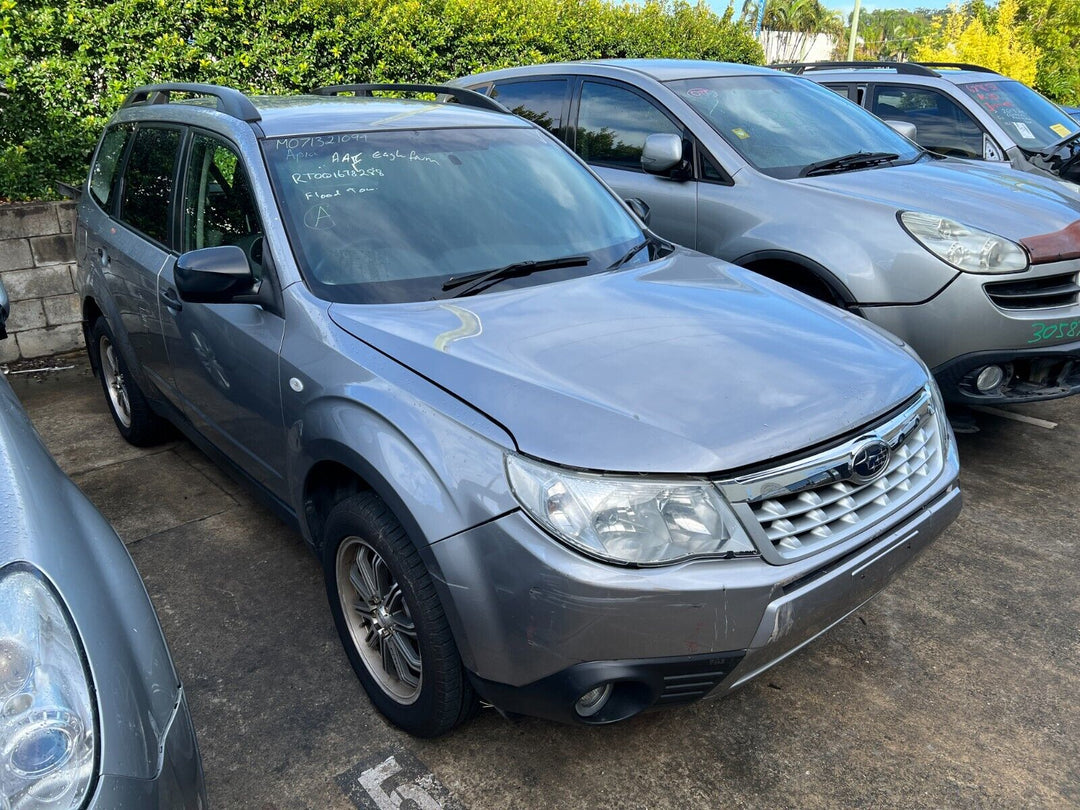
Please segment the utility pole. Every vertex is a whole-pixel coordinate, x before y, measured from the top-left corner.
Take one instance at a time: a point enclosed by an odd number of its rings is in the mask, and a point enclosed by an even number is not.
[[[861,0],[855,0],[854,10],[850,32],[847,59],[849,62],[854,61],[855,49],[861,5]]]

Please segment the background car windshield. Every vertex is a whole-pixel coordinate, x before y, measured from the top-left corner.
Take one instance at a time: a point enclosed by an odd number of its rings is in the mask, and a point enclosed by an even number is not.
[[[958,85],[961,89],[975,100],[1022,148],[1032,151],[1039,151],[1080,130],[1080,124],[1034,90],[1019,82],[1013,81],[994,81]]]
[[[379,303],[426,300],[442,293],[442,285],[449,277],[483,271],[518,262],[577,256],[589,256],[589,265],[548,271],[506,281],[492,289],[543,283],[603,270],[644,235],[616,199],[547,135],[533,129],[458,129],[331,134],[269,139],[263,149],[304,278],[315,293],[334,302]]]
[[[754,75],[668,81],[668,86],[702,116],[745,160],[764,173],[781,178],[797,177],[807,165],[859,152],[897,153],[899,162],[915,160],[923,153],[919,148],[896,133],[876,117],[830,90],[808,81],[788,76]]]

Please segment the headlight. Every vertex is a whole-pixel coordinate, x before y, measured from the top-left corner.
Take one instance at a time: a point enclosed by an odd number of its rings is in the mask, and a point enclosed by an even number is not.
[[[79,644],[67,614],[51,587],[37,571],[21,565],[0,570],[0,806],[6,810],[37,810],[45,808],[76,808],[82,805],[93,781],[95,757],[95,721],[89,679]]]
[[[614,563],[640,565],[666,564],[695,557],[750,555],[758,553],[746,533],[716,487],[704,480],[665,480],[574,472],[544,464],[516,455],[506,455],[506,469],[512,491],[526,513],[550,533],[581,552]]]
[[[943,217],[922,212],[906,211],[900,214],[900,221],[909,234],[933,254],[960,270],[972,273],[994,274],[1020,272],[1028,268],[1028,258],[1024,249],[1018,244],[995,234],[973,228]]]

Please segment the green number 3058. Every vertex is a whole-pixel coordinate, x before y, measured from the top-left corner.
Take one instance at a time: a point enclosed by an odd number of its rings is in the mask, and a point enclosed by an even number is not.
[[[1047,340],[1071,338],[1080,336],[1080,320],[1074,320],[1047,324],[1042,322],[1037,322],[1032,325],[1033,331],[1032,337],[1026,342],[1029,344],[1041,342]]]

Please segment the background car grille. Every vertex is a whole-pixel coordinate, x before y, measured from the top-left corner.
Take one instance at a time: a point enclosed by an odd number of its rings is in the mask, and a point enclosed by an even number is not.
[[[942,430],[929,395],[924,394],[914,403],[876,428],[862,433],[856,438],[804,461],[736,482],[721,482],[721,489],[744,510],[748,509],[762,531],[754,538],[764,557],[775,562],[791,562],[844,541],[896,511],[927,488],[942,470],[944,462]],[[891,456],[883,474],[868,484],[851,479],[849,464],[853,454],[870,436],[878,436],[891,446]],[[748,495],[740,499],[735,494],[740,488]],[[805,483],[792,485],[801,475]]]
[[[1000,308],[1009,309],[1032,309],[1064,306],[1077,303],[1080,289],[1076,282],[1076,273],[1069,273],[1019,281],[987,282],[985,289],[992,302]]]

